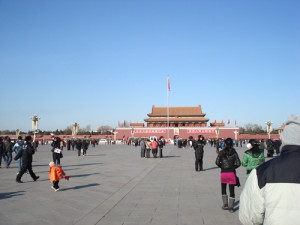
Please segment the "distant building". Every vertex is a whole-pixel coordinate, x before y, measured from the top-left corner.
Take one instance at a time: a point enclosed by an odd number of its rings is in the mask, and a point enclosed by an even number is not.
[[[172,127],[207,127],[207,123],[209,120],[208,118],[204,118],[206,114],[202,112],[201,105],[197,106],[199,107],[169,107],[169,126]],[[167,117],[167,107],[155,107],[153,104],[152,108],[152,112],[150,114],[146,114],[151,118],[148,118],[144,120],[147,124],[147,127],[167,127],[168,118]]]

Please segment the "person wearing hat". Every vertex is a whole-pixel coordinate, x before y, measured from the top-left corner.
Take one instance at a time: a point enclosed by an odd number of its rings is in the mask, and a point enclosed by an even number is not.
[[[299,203],[300,195],[300,115],[289,115],[286,125],[281,135],[282,143],[280,156],[272,159],[262,164],[251,172],[246,182],[240,197],[239,212],[239,218],[242,224],[274,224],[278,225],[289,224],[300,224],[300,219],[299,215],[300,205]]]
[[[34,150],[32,144],[31,145],[32,140],[31,136],[26,136],[25,138],[25,142],[21,149],[15,157],[14,159],[17,160],[21,157],[22,157],[22,165],[21,170],[18,174],[16,178],[16,182],[19,183],[23,183],[21,180],[22,177],[24,173],[25,173],[27,169],[33,179],[35,182],[38,178],[39,180],[39,176],[36,176],[32,169],[32,155],[34,154]]]

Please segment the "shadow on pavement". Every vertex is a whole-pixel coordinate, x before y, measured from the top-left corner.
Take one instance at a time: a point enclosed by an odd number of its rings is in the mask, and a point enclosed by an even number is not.
[[[163,156],[163,158],[169,158],[178,157],[182,157],[180,156]]]
[[[99,174],[101,173],[89,173],[91,174],[86,174],[74,175],[70,176],[70,178],[77,177],[84,177],[94,175]]]
[[[216,166],[217,167],[213,167],[205,169],[205,170],[209,170],[220,169],[220,168]]]
[[[17,191],[19,192],[14,192],[0,193],[0,199],[6,199],[11,198],[17,196],[24,195],[22,194],[26,191]]]
[[[62,167],[67,167],[80,166],[86,166],[91,165],[102,164],[104,163],[91,163],[87,164],[78,164],[72,165],[74,164],[71,165],[67,165]]]
[[[85,188],[96,186],[99,186],[101,184],[95,183],[91,184],[90,184],[78,186],[67,188],[61,189],[61,191],[74,190]]]

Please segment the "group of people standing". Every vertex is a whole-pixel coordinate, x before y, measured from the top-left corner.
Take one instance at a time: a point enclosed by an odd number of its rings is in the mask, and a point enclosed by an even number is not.
[[[161,158],[163,157],[163,148],[165,144],[163,137],[160,137],[158,141],[157,141],[155,137],[154,140],[152,142],[148,139],[145,138],[141,139],[140,143],[141,149],[141,158],[150,158],[150,153],[152,149],[152,152],[153,158],[157,158],[157,154],[159,154],[158,157]]]

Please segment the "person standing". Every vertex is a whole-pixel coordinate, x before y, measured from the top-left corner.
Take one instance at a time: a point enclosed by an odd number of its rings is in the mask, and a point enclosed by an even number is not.
[[[146,154],[146,158],[150,158],[151,144],[150,140],[148,139],[149,140],[145,140],[145,146]]]
[[[141,150],[141,158],[145,158],[145,143],[143,139],[142,138],[140,142]]]
[[[275,139],[277,140],[274,140],[273,144],[274,142],[274,148],[276,152],[277,157],[280,153],[280,151],[281,141],[279,139]]]
[[[221,189],[223,205],[222,208],[224,210],[229,210],[229,212],[233,213],[234,211],[233,206],[234,208],[235,196],[235,191],[234,189],[235,185],[238,185],[236,175],[236,169],[241,166],[241,162],[237,153],[233,147],[233,143],[231,138],[227,138],[224,143],[225,145],[224,149],[220,151],[216,159],[216,165],[221,168]],[[229,199],[226,191],[227,183],[229,187],[230,196]]]
[[[0,137],[0,167],[1,169],[2,157],[4,161],[6,164],[6,158],[4,150],[4,145],[2,137]]]
[[[281,135],[282,143],[280,156],[277,157],[266,162],[255,169],[252,170],[245,184],[240,196],[239,211],[239,219],[243,225],[258,224],[274,224],[278,225],[295,224],[300,224],[299,210],[300,188],[300,120],[300,115],[289,115],[286,125]]]
[[[245,151],[242,162],[242,166],[246,167],[246,171],[249,175],[251,171],[260,165],[265,162],[264,153],[259,148],[259,143],[258,143],[253,139],[251,139],[247,145],[247,148],[250,150]]]
[[[86,152],[88,148],[88,144],[89,145],[87,141],[85,140],[82,141],[82,146],[81,147],[83,151],[82,153],[84,157],[85,155],[86,157]]]
[[[198,141],[195,141],[193,144],[193,145],[195,152],[195,171],[204,171],[203,168],[203,162],[204,150],[204,146],[206,143],[203,136],[201,135],[198,136]]]
[[[19,152],[20,150],[21,152],[22,148],[23,144],[24,144],[22,140],[22,136],[19,136],[18,139],[17,143],[13,146],[13,152],[15,152],[16,156]],[[21,162],[22,164],[21,160],[21,156],[18,160],[18,173],[20,173],[22,165]]]
[[[51,152],[52,150],[52,154],[53,162],[56,164],[60,164],[61,155],[60,144],[61,141],[59,137],[54,137],[53,141],[51,145],[52,147]]]
[[[8,137],[7,137],[5,142],[4,144],[4,148],[5,154],[7,158],[6,159],[6,168],[9,168],[12,161],[12,153],[13,143],[12,143],[10,138]]]
[[[163,153],[164,141],[163,137],[160,137],[159,141],[158,142],[159,154],[159,158],[162,158],[163,157]]]
[[[273,143],[271,139],[268,139],[266,144],[267,146],[267,157],[269,157],[273,158],[274,150]]]
[[[152,143],[152,150],[153,158],[157,158],[157,154],[158,150],[157,151],[158,145],[158,141],[157,143],[156,139],[155,137]]]
[[[21,170],[18,174],[16,178],[16,182],[19,183],[23,183],[21,180],[22,177],[24,173],[28,170],[28,171],[35,182],[38,178],[39,180],[39,176],[36,176],[32,169],[32,155],[34,154],[34,150],[31,141],[32,143],[32,139],[31,136],[26,136],[24,145],[22,147],[21,151],[18,152],[14,159],[17,160],[21,157],[22,157],[22,165]]]
[[[263,152],[264,155],[265,143],[264,145],[264,141],[265,140],[261,139],[259,147],[260,151]]]
[[[82,143],[80,139],[78,139],[76,143],[76,148],[78,152],[78,156],[79,158],[81,154],[82,144]]]

